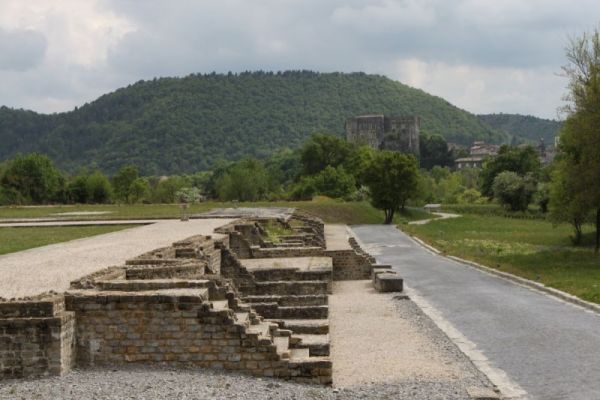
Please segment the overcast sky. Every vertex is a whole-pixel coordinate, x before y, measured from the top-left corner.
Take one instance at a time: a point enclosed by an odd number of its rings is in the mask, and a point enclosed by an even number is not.
[[[475,113],[512,112],[555,118],[567,81],[559,75],[561,66],[565,64],[564,49],[569,38],[596,27],[600,20],[600,0],[225,0],[0,0],[0,105],[46,112],[66,111],[130,83],[159,76],[182,76],[193,73],[257,70],[308,69],[325,72],[334,71],[378,73],[442,97],[454,104]]]

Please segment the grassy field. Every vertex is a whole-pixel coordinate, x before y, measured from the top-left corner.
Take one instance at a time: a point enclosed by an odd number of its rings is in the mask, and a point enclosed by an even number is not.
[[[380,223],[384,221],[383,212],[374,208],[367,202],[344,202],[328,199],[320,199],[314,201],[292,202],[270,202],[236,203],[207,202],[191,205],[188,212],[192,214],[202,212],[221,207],[295,207],[305,210],[318,216],[326,222],[332,223],[365,224]],[[181,212],[179,204],[163,204],[151,205],[138,204],[134,205],[88,205],[21,207],[0,207],[0,219],[39,218],[51,218],[60,217],[56,214],[87,211],[109,211],[109,214],[86,216],[68,217],[74,219],[125,219],[148,218],[178,218]],[[394,223],[401,224],[413,220],[427,218],[428,214],[419,209],[409,209],[397,215]]]
[[[407,225],[401,229],[417,236],[445,253],[478,262],[490,267],[543,283],[548,286],[565,291],[589,301],[600,303],[600,256],[594,254],[592,242],[592,226],[586,226],[585,246],[578,247],[572,246],[569,237],[572,233],[570,225],[555,226],[546,221],[538,220],[511,219],[494,216],[466,215],[460,218],[435,221],[425,225]]]
[[[131,228],[131,225],[105,226],[91,226],[43,227],[20,227],[16,228],[4,227],[0,228],[0,255],[24,250],[45,245],[62,242],[121,230]]]

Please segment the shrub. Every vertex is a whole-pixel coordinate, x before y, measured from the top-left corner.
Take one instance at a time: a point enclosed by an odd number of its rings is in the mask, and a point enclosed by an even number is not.
[[[513,211],[526,211],[534,193],[536,187],[533,180],[529,177],[524,178],[511,171],[504,171],[496,176],[494,180],[492,188],[493,188],[494,197],[503,205]]]

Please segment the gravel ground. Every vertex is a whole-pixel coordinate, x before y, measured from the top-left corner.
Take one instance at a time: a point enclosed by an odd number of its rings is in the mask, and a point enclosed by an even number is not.
[[[181,369],[177,370],[142,367],[134,368],[128,367],[117,370],[107,369],[76,370],[63,377],[57,377],[25,381],[0,381],[0,400],[32,400],[36,399],[71,400],[84,400],[88,399],[101,400],[131,399],[150,400],[175,399],[181,400],[202,399],[250,399],[254,400],[289,399],[391,399],[432,400],[463,400],[469,398],[464,390],[449,382],[425,381],[412,381],[363,385],[345,389],[335,389],[324,387],[297,384],[271,379],[264,379],[216,371],[195,369]]]
[[[36,248],[0,256],[0,297],[8,298],[28,296],[32,296],[51,290],[62,292],[68,289],[71,281],[109,266],[121,264],[127,259],[157,248],[167,246],[173,242],[198,234],[220,236],[213,233],[214,229],[231,221],[226,219],[204,219],[185,222],[177,220],[163,220],[147,225],[101,235]]]
[[[403,393],[415,387],[428,394],[424,398],[454,398],[469,398],[465,390],[470,387],[492,387],[491,383],[413,301],[396,299],[394,293],[379,293],[374,290],[370,281],[345,281],[334,283],[333,295],[329,298],[330,312],[330,330],[333,365],[333,381],[335,387],[355,388],[365,384],[390,385]]]

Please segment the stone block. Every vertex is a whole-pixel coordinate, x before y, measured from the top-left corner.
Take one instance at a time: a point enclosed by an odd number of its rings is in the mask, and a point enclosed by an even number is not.
[[[375,276],[375,280],[374,285],[376,290],[380,292],[402,292],[403,288],[403,279],[395,273],[386,272],[388,273],[380,273]]]

